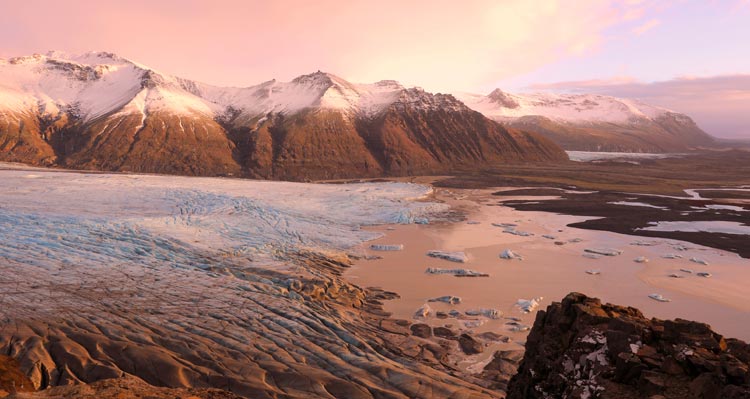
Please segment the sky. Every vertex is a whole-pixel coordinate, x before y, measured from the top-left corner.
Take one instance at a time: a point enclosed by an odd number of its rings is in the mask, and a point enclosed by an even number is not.
[[[464,91],[486,93],[498,87],[508,91],[595,91],[605,94],[634,96],[693,116],[704,129],[720,137],[750,137],[750,104],[750,22],[750,0],[482,0],[342,1],[166,0],[92,1],[0,0],[0,58],[57,50],[67,52],[110,51],[163,72],[208,83],[227,86],[249,86],[274,78],[285,81],[321,69],[355,82],[373,82],[387,78],[439,92]]]

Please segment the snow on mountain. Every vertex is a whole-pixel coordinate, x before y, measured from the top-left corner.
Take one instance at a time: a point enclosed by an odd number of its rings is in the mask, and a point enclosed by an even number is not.
[[[356,84],[320,71],[283,82],[273,80],[250,87],[220,87],[168,75],[110,53],[87,53],[80,55],[53,53],[0,60],[0,159],[42,165],[56,165],[73,168],[203,175],[237,175],[257,177],[294,179],[311,178],[322,179],[358,176],[380,176],[385,174],[436,173],[461,165],[491,164],[516,160],[567,160],[562,149],[534,134],[511,131],[474,112],[451,95],[430,93],[418,88],[406,88],[394,81],[382,81],[370,84]]]
[[[213,116],[220,115],[229,108],[240,110],[250,117],[257,117],[270,113],[294,113],[307,108],[339,109],[372,116],[397,101],[405,88],[395,81],[382,81],[371,84],[353,84],[331,74],[320,72],[300,76],[289,82],[270,81],[246,88],[219,87],[167,75],[110,53],[89,53],[74,55],[58,52],[51,52],[46,55],[37,55],[0,60],[0,107],[15,112],[41,112],[53,115],[63,111],[74,111],[86,122],[114,111],[127,112],[146,112],[164,110],[177,114],[198,113]]]
[[[63,109],[77,107],[82,116],[94,118],[129,102],[140,91],[140,75],[143,71],[134,65],[123,62],[100,63],[91,65],[40,55],[13,58],[0,62],[0,89],[4,95],[16,100],[11,103],[3,101],[2,105],[18,112],[40,109],[47,113],[56,113]]]
[[[649,105],[636,100],[619,98],[609,96],[592,94],[566,94],[550,93],[510,94],[497,89],[488,95],[482,95],[466,93],[457,94],[458,98],[471,108],[482,113],[486,116],[499,121],[508,121],[525,116],[534,115],[543,116],[556,121],[577,123],[586,122],[599,122],[622,123],[632,122],[639,119],[653,119],[670,112],[669,110]]]
[[[595,94],[568,94],[550,93],[510,94],[497,89],[488,95],[462,93],[457,95],[467,106],[506,126],[539,134],[551,140],[566,150],[584,151],[645,152],[680,152],[695,148],[714,145],[713,138],[698,127],[689,116],[634,100]]]
[[[380,111],[397,100],[400,92],[405,88],[395,81],[383,81],[371,84],[353,84],[334,75],[318,71],[314,73],[300,76],[289,82],[280,82],[273,80],[247,88],[226,88],[201,84],[197,85],[198,95],[218,105],[240,109],[253,117],[270,113],[294,113],[304,109],[313,107],[317,108],[340,109],[372,115]]]

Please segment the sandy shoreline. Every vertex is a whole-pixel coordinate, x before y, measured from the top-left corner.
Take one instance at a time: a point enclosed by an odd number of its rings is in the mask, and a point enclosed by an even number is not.
[[[709,323],[720,334],[750,341],[750,291],[743,282],[750,281],[750,261],[729,252],[669,239],[642,238],[610,232],[570,228],[565,226],[587,218],[542,212],[520,211],[497,205],[499,201],[519,198],[491,196],[496,190],[454,190],[436,189],[436,198],[466,212],[468,220],[479,224],[464,222],[423,225],[390,225],[367,228],[384,234],[382,238],[366,243],[365,252],[383,259],[361,260],[345,273],[345,279],[364,287],[374,286],[398,293],[402,298],[385,303],[385,310],[393,313],[393,317],[415,321],[414,312],[432,298],[448,295],[461,296],[462,304],[428,303],[433,310],[440,311],[492,308],[504,312],[505,318],[487,321],[480,327],[466,327],[461,319],[428,317],[425,322],[433,326],[445,325],[478,333],[491,331],[513,338],[512,343],[494,345],[498,348],[520,348],[527,332],[512,332],[509,317],[520,319],[521,324],[531,326],[536,313],[524,314],[515,306],[516,300],[543,297],[540,309],[574,291],[600,298],[604,301],[636,307],[647,316],[665,319],[681,318]],[[426,267],[464,268],[490,274],[487,278],[458,278],[448,275],[427,275]],[[466,252],[470,260],[464,264],[426,257],[426,252],[434,249]],[[615,248],[623,251],[623,255],[593,259],[582,256],[586,248]],[[517,230],[535,234],[527,237],[509,234],[490,223],[518,223]],[[404,251],[386,252],[369,250],[369,244],[404,244]],[[498,255],[507,248],[525,257],[522,261],[500,259]],[[467,360],[462,368],[477,366],[488,356],[486,353]],[[647,296],[656,292],[672,300],[666,303],[658,302]],[[708,266],[689,261],[691,257],[707,260]],[[698,277],[695,272],[711,272],[711,278]],[[665,254],[679,254],[681,259],[664,259]],[[650,259],[648,263],[638,263],[633,260],[642,256]],[[601,270],[601,275],[588,275],[585,270]],[[683,273],[679,269],[692,269],[694,274]],[[640,241],[656,245],[632,245]],[[556,245],[554,241],[564,241],[565,245]],[[541,235],[553,235],[555,239],[545,238]],[[684,275],[674,279],[670,274]],[[582,242],[567,242],[575,238]]]

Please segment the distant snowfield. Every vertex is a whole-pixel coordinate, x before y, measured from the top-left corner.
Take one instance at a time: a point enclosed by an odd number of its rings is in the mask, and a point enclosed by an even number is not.
[[[281,267],[285,254],[303,250],[326,251],[346,251],[363,242],[378,237],[376,233],[360,230],[359,226],[386,223],[409,223],[446,209],[446,205],[419,201],[433,191],[429,186],[403,183],[341,184],[311,184],[230,179],[55,172],[36,170],[0,170],[0,261],[17,263],[65,273],[66,267],[99,269],[125,263],[160,267],[212,269],[223,262],[251,262],[252,266]]]
[[[673,153],[634,153],[612,152],[599,152],[577,151],[566,151],[571,161],[588,162],[600,160],[629,159],[637,160],[642,159],[662,159],[682,156],[685,154]]]
[[[738,222],[720,221],[662,221],[658,222],[651,222],[649,226],[637,230],[652,231],[668,231],[691,232],[723,233],[728,234],[750,235],[750,226]]]

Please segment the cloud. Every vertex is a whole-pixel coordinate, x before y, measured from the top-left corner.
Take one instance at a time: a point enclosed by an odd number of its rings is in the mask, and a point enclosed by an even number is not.
[[[644,2],[629,0],[583,0],[572,2],[561,0],[476,0],[459,4],[452,0],[315,1],[181,0],[111,2],[26,0],[4,2],[0,20],[0,37],[4,38],[4,51],[19,55],[56,49],[72,52],[95,50],[109,50],[164,71],[214,84],[247,85],[273,78],[285,80],[319,69],[339,74],[350,80],[366,82],[392,78],[434,90],[466,90],[481,87],[487,83],[519,75],[559,60],[589,54],[606,43],[608,29],[623,22],[623,14],[638,19]]]
[[[661,21],[657,19],[652,19],[648,21],[634,28],[633,28],[632,32],[637,35],[642,35],[652,29],[660,25]]]
[[[622,77],[605,80],[591,80],[532,85],[529,89],[555,91],[595,93],[642,100],[647,103],[671,109],[691,116],[704,130],[719,137],[740,138],[750,138],[750,78],[750,74],[738,74],[706,77],[681,77],[665,81],[647,83],[626,77]]]

